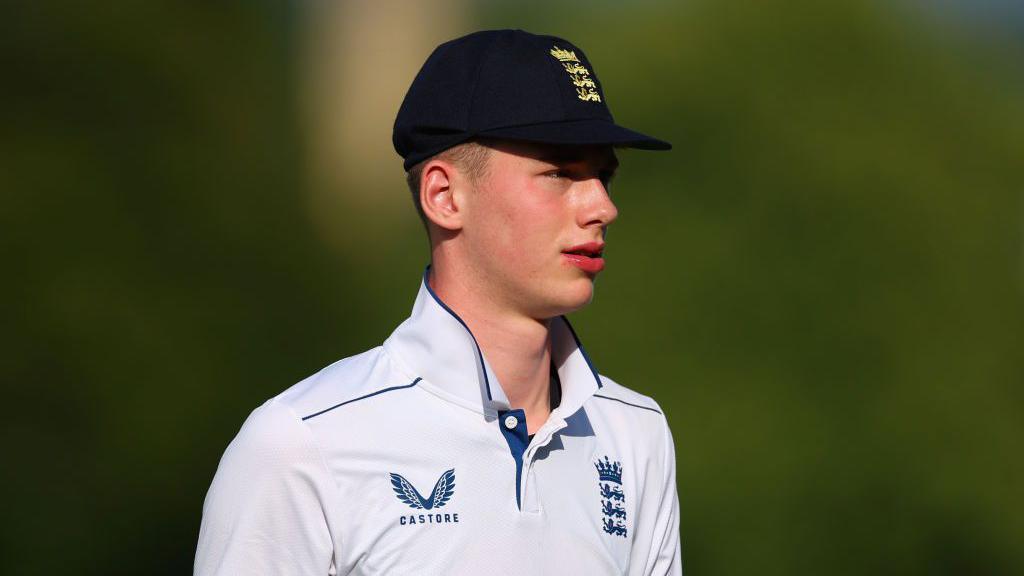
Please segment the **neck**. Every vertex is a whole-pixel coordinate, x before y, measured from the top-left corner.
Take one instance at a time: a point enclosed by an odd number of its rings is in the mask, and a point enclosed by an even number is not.
[[[550,415],[550,370],[551,356],[549,319],[536,319],[517,313],[485,297],[486,291],[458,280],[457,276],[432,266],[428,281],[433,292],[467,324],[497,377],[512,408],[523,409],[526,415],[528,433],[532,434],[544,424]]]

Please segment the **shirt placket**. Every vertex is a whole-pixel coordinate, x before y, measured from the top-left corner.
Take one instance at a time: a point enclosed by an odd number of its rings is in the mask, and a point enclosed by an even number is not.
[[[542,511],[536,480],[535,468],[538,464],[535,458],[536,453],[551,442],[555,434],[567,425],[565,421],[559,418],[550,421],[538,431],[524,455],[524,473],[522,493],[523,493],[521,510],[525,512],[538,513]]]

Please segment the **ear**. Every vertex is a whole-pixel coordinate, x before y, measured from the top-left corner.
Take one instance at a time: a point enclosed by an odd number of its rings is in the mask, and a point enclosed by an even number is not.
[[[453,164],[440,159],[435,159],[427,163],[423,169],[420,185],[420,200],[423,211],[427,218],[435,225],[445,230],[454,231],[461,229],[463,224],[462,189],[465,185],[466,179]]]

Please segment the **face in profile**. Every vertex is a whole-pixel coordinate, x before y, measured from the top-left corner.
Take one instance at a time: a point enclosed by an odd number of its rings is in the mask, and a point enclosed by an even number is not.
[[[603,257],[605,229],[617,218],[617,210],[608,193],[608,186],[618,163],[611,146],[560,146],[502,141],[487,143],[491,149],[486,170],[465,200],[466,217],[461,233],[465,235],[467,254],[494,298],[500,298],[503,304],[534,318],[548,318],[573,311],[585,305],[592,299],[595,278],[606,267]]]

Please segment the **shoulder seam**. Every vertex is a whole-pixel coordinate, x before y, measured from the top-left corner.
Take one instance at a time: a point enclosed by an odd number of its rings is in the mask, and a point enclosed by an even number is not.
[[[616,401],[626,405],[645,410],[649,410],[658,414],[663,414],[660,410],[653,408],[629,402],[616,398],[595,393],[593,396],[599,398]]]
[[[386,388],[355,398],[339,403],[330,407],[303,417],[300,419],[305,421],[345,405],[387,392],[402,389],[410,388],[418,384],[421,378],[417,377],[411,383],[403,385],[390,387]]]

